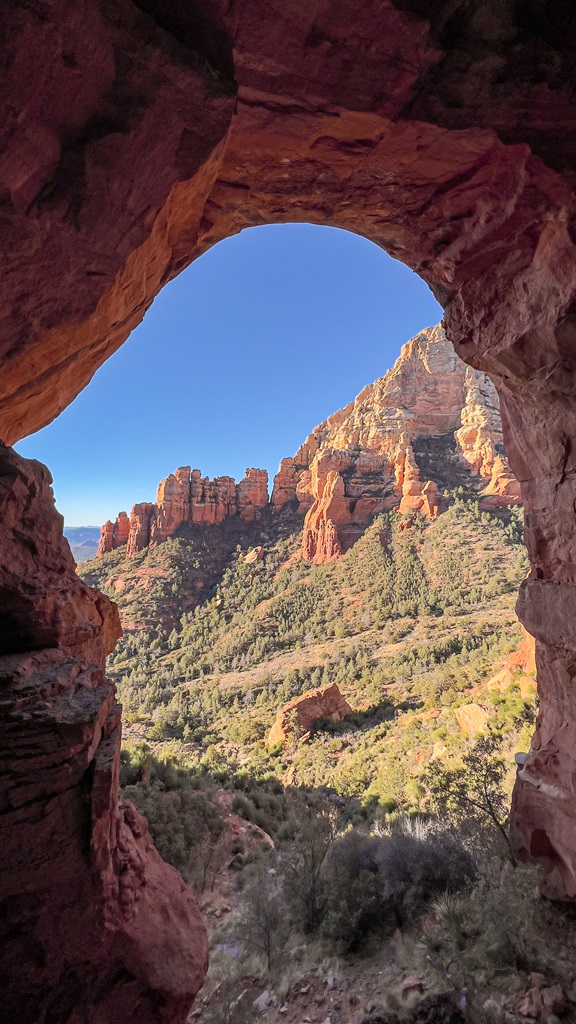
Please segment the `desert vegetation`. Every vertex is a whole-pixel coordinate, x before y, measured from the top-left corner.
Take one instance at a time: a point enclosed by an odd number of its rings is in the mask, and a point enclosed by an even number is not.
[[[551,913],[538,894],[536,870],[518,863],[507,830],[515,751],[528,749],[536,710],[535,683],[523,666],[507,668],[507,656],[522,638],[512,609],[516,589],[526,570],[521,511],[482,513],[474,496],[453,492],[450,507],[432,525],[416,515],[380,514],[352,549],[339,562],[310,567],[298,557],[298,522],[290,513],[243,525],[237,537],[228,524],[210,550],[204,530],[188,530],[127,562],[115,551],[86,566],[87,576],[117,599],[129,627],[109,662],[123,705],[127,733],[122,765],[122,791],[146,817],[156,846],[197,892],[207,912],[212,936],[212,967],[201,1013],[207,1024],[241,1024],[254,1019],[254,998],[267,995],[269,1020],[296,1019],[279,1013],[308,990],[316,994],[331,970],[359,978],[380,962],[387,982],[384,1012],[392,1014],[418,1000],[402,996],[402,982],[417,976],[417,996],[445,994],[450,1015],[421,1020],[471,1020],[484,1024],[516,1011],[528,971],[538,971],[568,987],[567,977],[543,953],[537,930]],[[303,742],[296,733],[274,747],[266,741],[278,708],[311,689],[335,682],[353,710],[339,722],[319,718]],[[564,918],[553,926],[554,944],[569,927]],[[265,548],[262,560],[246,559],[255,543]],[[144,584],[138,607],[133,599],[139,578]],[[349,1019],[334,1009],[331,1022]]]
[[[450,764],[474,738],[459,723],[459,709],[480,705],[479,729],[489,718],[492,732],[509,755],[515,742],[526,750],[535,709],[534,692],[521,685],[521,671],[510,674],[504,687],[487,686],[494,665],[519,644],[520,632],[513,610],[514,595],[526,567],[518,510],[502,518],[480,511],[476,501],[455,492],[452,505],[432,526],[416,516],[381,515],[338,563],[310,567],[297,558],[298,536],[293,521],[264,516],[261,525],[250,524],[249,543],[231,545],[229,534],[212,562],[228,560],[207,597],[201,600],[198,579],[186,590],[187,561],[200,564],[206,533],[174,538],[125,562],[115,551],[87,567],[87,575],[117,598],[130,627],[110,659],[109,669],[118,686],[128,739],[145,741],[158,753],[177,754],[179,761],[191,768],[222,766],[230,774],[246,769],[259,777],[271,774],[305,787],[329,786],[342,798],[358,801],[361,810],[376,804],[387,811],[418,811],[426,797],[421,775],[431,758]],[[311,742],[269,749],[266,739],[278,708],[309,689],[335,682],[354,710],[342,723],[317,721]],[[197,604],[166,624],[156,608],[164,592],[174,588],[180,601]],[[140,621],[134,626],[134,596],[139,572],[153,582],[140,591]],[[246,562],[246,554],[255,540],[264,541],[265,557],[259,562]]]
[[[255,1001],[264,999],[267,1020],[281,1020],[311,992],[334,1021],[353,1019],[339,1014],[346,999],[349,1014],[379,965],[381,1015],[361,1019],[390,1022],[422,1019],[404,1015],[415,1000],[403,994],[403,986],[413,986],[438,1015],[421,1020],[489,1022],[524,1020],[519,1008],[538,991],[568,1012],[574,939],[571,915],[547,903],[539,894],[537,868],[518,863],[510,853],[506,807],[511,772],[493,740],[478,739],[462,757],[462,772],[456,780],[436,766],[428,775],[428,811],[386,814],[377,805],[359,821],[350,802],[326,790],[285,786],[277,779],[199,769],[187,770],[157,758],[143,745],[123,754],[123,792],[147,815],[152,836],[165,857],[180,868],[210,909],[215,887],[226,894],[225,914],[212,919],[212,965],[201,1005],[201,1019],[209,1024],[238,1023],[256,1019]],[[231,839],[230,825],[239,815],[258,819],[274,838],[274,843],[256,843],[251,838]]]

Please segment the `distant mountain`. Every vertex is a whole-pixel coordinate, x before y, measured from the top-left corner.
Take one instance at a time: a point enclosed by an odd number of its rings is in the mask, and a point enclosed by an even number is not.
[[[85,527],[64,527],[64,534],[69,543],[75,561],[79,564],[94,558],[97,553],[100,535],[100,528],[95,526],[87,526]]]
[[[302,554],[305,561],[319,564],[337,559],[355,543],[379,513],[393,509],[402,513],[419,511],[431,522],[449,506],[450,492],[459,489],[480,500],[482,510],[496,510],[520,503],[520,489],[505,456],[498,396],[488,376],[467,366],[458,358],[441,325],[424,330],[405,345],[392,370],[369,386],[351,403],[314,429],[294,457],[282,459],[269,501],[265,470],[247,469],[245,478],[237,484],[231,477],[208,478],[186,465],[160,483],[155,503],[135,504],[129,517],[125,512],[102,526],[98,555],[122,548],[129,559],[146,547],[154,547],[180,532],[182,527],[198,524],[217,525],[226,520],[262,522],[268,509],[276,514],[288,508],[303,517]]]

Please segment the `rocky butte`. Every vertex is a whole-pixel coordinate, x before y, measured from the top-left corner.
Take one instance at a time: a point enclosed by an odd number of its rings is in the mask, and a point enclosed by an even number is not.
[[[445,491],[461,486],[476,493],[483,508],[520,504],[520,487],[510,469],[504,449],[498,394],[488,376],[467,366],[459,359],[441,326],[426,329],[405,344],[395,365],[385,376],[365,388],[355,400],[314,429],[294,457],[282,460],[269,503],[265,470],[247,469],[245,478],[236,484],[231,477],[202,478],[199,470],[181,467],[159,484],[155,504],[135,504],[129,518],[125,512],[102,526],[98,555],[125,545],[127,558],[148,546],[154,547],[173,534],[184,523],[216,524],[235,516],[249,522],[268,504],[275,513],[286,507],[297,508],[303,517],[302,557],[307,561],[319,563],[336,559],[355,542],[378,512],[392,508],[402,513],[416,511],[433,520],[446,505]]]
[[[439,514],[445,489],[461,486],[477,492],[482,507],[492,507],[521,503],[520,489],[505,455],[499,403],[495,387],[486,374],[468,367],[458,358],[441,325],[423,331],[404,345],[395,366],[383,377],[365,388],[354,401],[314,429],[293,458],[282,460],[270,501],[276,510],[293,501],[305,515],[302,547],[304,559],[318,563],[336,558],[351,546],[377,512],[395,508],[400,512],[419,511],[431,520]]]
[[[268,505],[268,476],[265,470],[247,468],[245,476],[237,485],[233,478],[225,476],[212,479],[201,476],[200,470],[182,466],[160,483],[155,504],[141,503],[134,505],[129,517],[122,511],[113,524],[110,520],[102,526],[98,556],[126,544],[127,558],[148,546],[153,547],[170,537],[183,523],[215,525],[234,515],[245,521],[251,521],[258,515],[258,511]]]

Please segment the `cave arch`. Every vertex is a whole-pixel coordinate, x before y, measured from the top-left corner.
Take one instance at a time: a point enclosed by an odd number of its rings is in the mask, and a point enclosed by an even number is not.
[[[122,347],[97,371],[90,383],[49,426],[16,444],[18,453],[50,465],[58,507],[65,519],[65,526],[103,523],[136,501],[153,500],[158,483],[167,473],[167,453],[176,466],[192,460],[210,477],[230,475],[239,480],[252,462],[267,470],[270,487],[281,457],[296,451],[313,426],[344,405],[395,362],[405,341],[442,317],[442,310],[421,278],[365,238],[337,229],[305,224],[257,226],[220,241],[159,292],[143,320]]]
[[[251,224],[305,220],[348,228],[373,240],[421,274],[444,306],[447,333],[464,360],[491,374],[500,393],[509,459],[522,487],[532,572],[519,597],[519,614],[536,639],[541,707],[536,737],[515,793],[514,820],[519,843],[541,829],[559,858],[563,890],[576,896],[574,721],[576,537],[574,441],[575,293],[573,96],[576,42],[570,5],[474,0],[461,4],[406,0],[287,3],[156,0],[49,0],[36,4],[3,1],[6,73],[0,87],[3,133],[0,160],[3,306],[0,435],[8,445],[56,416],[127,336],[162,285],[214,242]],[[181,1021],[204,973],[205,944],[194,906],[149,846],[137,817],[116,804],[118,716],[102,662],[118,630],[113,608],[76,579],[51,502],[47,472],[4,449],[1,480],[0,610],[12,627],[2,646],[4,785],[3,967],[13,993],[2,1011],[25,1021],[118,1019]],[[163,928],[158,930],[154,896],[165,899]]]

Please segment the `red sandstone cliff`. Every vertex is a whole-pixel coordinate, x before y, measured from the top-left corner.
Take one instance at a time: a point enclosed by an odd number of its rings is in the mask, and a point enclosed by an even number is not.
[[[251,521],[258,515],[258,511],[268,505],[268,476],[265,470],[247,468],[245,476],[237,485],[232,477],[218,477],[212,480],[201,476],[200,470],[181,467],[159,483],[155,503],[141,503],[134,505],[129,517],[122,511],[114,523],[109,521],[102,526],[98,556],[126,544],[127,558],[148,546],[155,546],[174,534],[182,523],[202,523],[211,525],[223,522],[227,517],[237,516],[246,521]]]
[[[207,959],[206,933],[195,899],[176,871],[163,862],[149,839],[146,822],[131,804],[119,800],[121,721],[113,685],[105,676],[104,663],[121,632],[116,605],[78,579],[72,554],[62,534],[62,517],[55,511],[50,474],[41,465],[0,446],[0,512],[4,537],[0,550],[0,676],[4,714],[0,728],[3,770],[0,800],[0,845],[4,867],[1,884],[0,975],[3,979],[1,1021],[94,1021],[148,1024],[161,1020],[182,1023],[204,976]]]
[[[316,427],[293,458],[282,459],[269,504],[276,512],[289,503],[296,504],[304,519],[302,553],[305,560],[320,563],[337,558],[355,542],[377,512],[394,508],[403,513],[418,511],[432,521],[442,509],[444,489],[463,484],[478,493],[483,507],[492,508],[520,503],[519,484],[511,472],[504,451],[498,396],[489,376],[462,363],[440,326],[426,329],[403,346],[400,357],[386,375],[364,389],[356,400]],[[160,483],[155,502],[134,505],[129,520],[125,513],[103,525],[98,555],[125,544],[128,557],[173,535],[182,523],[217,524],[234,515],[250,522],[268,503],[267,472],[251,468],[237,485],[232,477],[203,478],[199,470],[181,467]]]
[[[397,507],[400,512],[419,511],[432,520],[440,513],[443,488],[464,484],[477,492],[485,507],[520,503],[519,485],[510,470],[504,451],[501,419],[496,391],[488,376],[465,365],[455,353],[441,326],[424,330],[405,345],[394,367],[382,378],[365,388],[355,400],[316,428],[292,459],[283,459],[274,482],[271,504],[276,510],[294,501],[305,516],[302,549],[304,559],[320,562],[336,558],[355,541],[375,512]]]
[[[125,512],[121,512],[114,523],[109,520],[102,526],[100,540],[97,552],[98,556],[115,549],[127,543],[130,530],[130,520]]]

